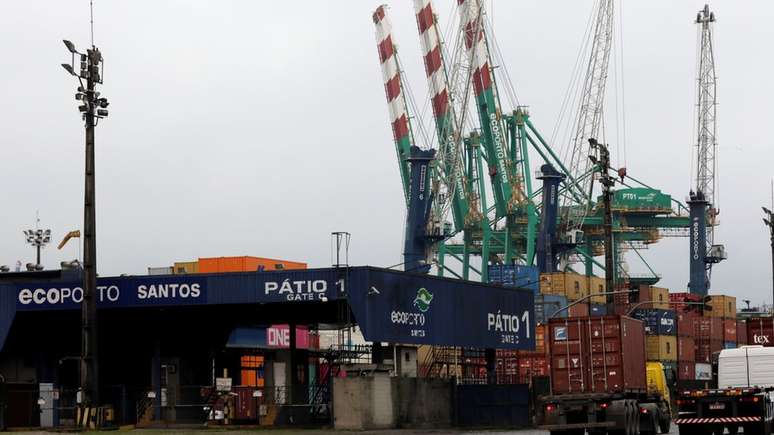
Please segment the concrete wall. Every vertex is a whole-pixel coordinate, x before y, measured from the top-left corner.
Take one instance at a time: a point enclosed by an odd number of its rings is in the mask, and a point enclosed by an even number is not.
[[[364,430],[404,427],[451,427],[453,415],[453,384],[449,381],[415,378],[389,377],[385,374],[377,374],[370,377],[335,378],[333,382],[333,411],[334,425],[336,429]]]

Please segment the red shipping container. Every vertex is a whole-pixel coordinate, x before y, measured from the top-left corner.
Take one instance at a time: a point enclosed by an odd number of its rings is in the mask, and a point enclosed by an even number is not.
[[[744,345],[748,344],[747,333],[747,324],[746,320],[737,320],[737,345]]]
[[[726,342],[737,342],[737,321],[734,319],[724,319],[723,321],[724,335],[723,340]]]
[[[697,317],[695,321],[695,336],[698,338],[708,338],[721,341],[723,340],[723,324],[721,318],[717,317]]]
[[[688,336],[692,337],[696,334],[695,329],[695,322],[697,317],[697,313],[693,312],[679,312],[676,314],[677,324],[677,336]]]
[[[695,362],[691,361],[678,361],[678,380],[691,380],[695,379]]]
[[[678,348],[677,353],[677,358],[679,361],[694,362],[695,360],[695,341],[693,337],[685,337],[679,336],[677,339],[677,344]]]
[[[548,333],[549,337],[550,367],[553,394],[574,393],[615,393],[646,388],[645,365],[645,336],[642,322],[625,316],[599,316],[580,318],[555,318],[550,320]]]
[[[701,296],[695,294],[682,292],[683,293],[669,293],[669,299],[672,304],[672,308],[680,312],[687,312],[685,311],[697,312],[699,305],[683,304],[681,302],[701,302],[702,300]]]
[[[696,361],[694,362],[701,363],[712,363],[712,354],[721,351],[723,348],[723,340],[705,339],[696,339]]]
[[[589,303],[579,303],[569,307],[567,310],[568,312],[568,317],[585,317],[589,316]]]
[[[774,318],[768,317],[762,318],[752,318],[747,320],[747,340],[748,344],[753,345],[759,344],[765,346],[774,346]]]

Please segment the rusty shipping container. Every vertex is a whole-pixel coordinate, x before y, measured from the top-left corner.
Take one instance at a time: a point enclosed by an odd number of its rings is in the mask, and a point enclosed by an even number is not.
[[[692,337],[696,334],[695,329],[695,324],[697,316],[696,312],[677,312],[676,316],[677,330],[677,336],[687,336]]]
[[[747,320],[737,320],[737,342],[739,346],[748,344],[747,331]]]
[[[589,316],[589,303],[578,303],[571,306],[567,309],[568,313],[568,317],[585,317]]]
[[[759,318],[753,318],[747,319],[747,343],[753,345],[774,346],[774,318],[770,317],[763,317]]]
[[[720,351],[723,349],[724,343],[722,340],[714,339],[696,339],[696,363],[712,363],[712,354]]]
[[[669,293],[669,299],[671,303],[672,308],[680,312],[697,312],[700,307],[697,305],[691,305],[687,303],[697,303],[702,301],[701,296],[691,293],[681,292],[679,293]]]
[[[614,393],[645,390],[646,386],[645,367],[645,336],[642,322],[625,316],[581,317],[580,318],[552,319],[548,325],[550,364],[552,394],[599,393]]]
[[[727,319],[723,319],[724,336],[723,339],[726,342],[737,342],[737,321],[734,319]]]
[[[695,321],[695,336],[698,338],[708,338],[712,340],[723,340],[723,325],[721,317],[697,317]]]
[[[678,361],[678,380],[695,380],[695,362],[691,361]]]
[[[686,361],[695,362],[695,347],[696,343],[694,337],[681,336],[677,336],[677,357],[678,361]]]

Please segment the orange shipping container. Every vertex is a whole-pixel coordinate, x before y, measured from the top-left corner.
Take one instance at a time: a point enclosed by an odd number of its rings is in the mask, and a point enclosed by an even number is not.
[[[265,271],[303,269],[307,268],[307,263],[296,262],[284,260],[246,256],[239,256],[235,257],[223,257],[199,258],[199,273],[247,272],[253,272],[261,270]]]

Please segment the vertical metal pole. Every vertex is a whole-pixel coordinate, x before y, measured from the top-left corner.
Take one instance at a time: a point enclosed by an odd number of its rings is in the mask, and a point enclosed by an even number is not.
[[[98,378],[96,304],[96,285],[95,194],[95,122],[96,100],[94,74],[99,62],[98,51],[93,47],[88,52],[89,73],[85,95],[87,102],[87,110],[85,114],[85,182],[84,217],[84,273],[82,315],[82,354],[80,379],[83,405],[99,405]]]
[[[37,254],[36,261],[36,265],[40,265],[41,263],[40,253],[41,251],[41,247],[39,244],[36,246]]]

